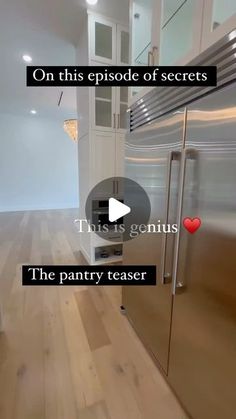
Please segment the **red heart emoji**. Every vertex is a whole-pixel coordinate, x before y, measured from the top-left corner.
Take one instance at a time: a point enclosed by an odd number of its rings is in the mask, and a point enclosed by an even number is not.
[[[201,224],[201,219],[197,217],[195,218],[191,218],[187,217],[183,220],[183,224],[185,228],[188,232],[192,234],[194,233],[200,228]]]

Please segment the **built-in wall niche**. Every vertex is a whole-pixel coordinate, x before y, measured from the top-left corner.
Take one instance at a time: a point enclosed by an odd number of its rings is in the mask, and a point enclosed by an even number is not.
[[[121,260],[122,260],[123,251],[123,247],[121,243],[116,245],[110,245],[98,247],[95,248],[95,262],[98,263],[106,263],[117,262]]]

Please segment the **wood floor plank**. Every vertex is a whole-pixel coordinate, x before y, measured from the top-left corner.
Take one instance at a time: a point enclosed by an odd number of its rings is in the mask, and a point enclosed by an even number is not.
[[[22,296],[19,299],[19,293],[16,292],[17,285],[16,284],[13,298],[11,293],[9,300],[5,303],[4,328],[7,332],[0,334],[0,408],[0,418],[10,419],[15,418],[15,406],[17,391],[17,385],[19,366],[21,362],[19,352],[17,348],[19,336],[16,330],[21,330],[23,319]],[[18,279],[16,276],[13,282],[18,283]]]
[[[41,240],[50,240],[50,236],[48,228],[48,224],[46,220],[47,219],[42,219],[40,225]]]
[[[13,244],[11,241],[5,241],[0,243],[0,256],[1,254],[0,261],[0,276],[2,272],[2,270],[6,262],[8,256]]]
[[[36,296],[32,289],[26,289],[26,301],[25,305],[26,309],[24,314],[23,325],[21,323],[21,337],[22,341],[20,345],[18,345],[19,357],[19,361],[17,369],[17,379],[15,393],[15,400],[14,419],[29,419],[33,417],[36,419],[41,419],[44,415],[44,372],[43,349],[43,314],[41,308],[41,302],[43,290],[38,291]],[[32,387],[34,387],[34,391],[29,399],[29,392],[31,392]],[[36,376],[38,380],[34,380]]]
[[[103,401],[85,409],[79,411],[79,419],[109,419],[111,418],[108,412],[108,410],[105,402]]]
[[[110,340],[107,334],[103,324],[98,313],[91,297],[88,290],[81,292],[75,293],[75,295],[79,310],[87,337],[90,347],[92,351],[107,345],[111,344]]]
[[[74,387],[74,391],[76,396],[77,407],[81,409],[85,407],[90,406],[104,399],[104,397],[100,382],[85,331],[75,299],[74,294],[71,290],[71,286],[67,288],[62,288],[59,290],[62,315],[67,343],[68,352],[69,352],[70,365]]]
[[[73,381],[70,366],[70,356],[67,345],[61,313],[58,294],[58,290],[54,288],[49,287],[45,293],[44,336],[45,394],[45,419],[50,419],[55,418],[60,419],[64,419],[68,418],[73,419],[77,419],[76,393],[73,385]]]
[[[121,292],[120,287],[21,287],[21,264],[87,264],[79,254],[78,237],[72,221],[78,217],[77,210],[51,210],[47,211],[0,213],[0,295],[4,302],[4,333],[0,334],[0,419],[187,419],[159,371],[126,318],[120,314]]]
[[[89,291],[93,299],[100,301],[104,311],[102,319],[113,347],[114,356],[128,382],[136,401],[143,416],[151,419],[155,419],[158,411],[166,419],[173,419],[173,408],[176,413],[176,418],[181,419],[186,418],[186,416],[176,400],[173,396],[167,384],[152,361],[146,366],[146,361],[150,358],[144,347],[142,352],[138,350],[142,345],[140,341],[132,335],[128,334],[126,330],[132,329],[125,316],[121,315],[117,306],[115,310],[114,302],[108,298],[109,293],[99,291],[94,287],[90,287]],[[150,374],[147,374],[148,365],[151,365]],[[155,384],[158,378],[158,392]]]
[[[124,374],[122,367],[116,359],[112,345],[100,348],[93,352],[93,354],[98,372],[104,389],[105,398],[110,416],[114,419],[126,418],[131,419],[144,419],[141,414],[131,389]]]

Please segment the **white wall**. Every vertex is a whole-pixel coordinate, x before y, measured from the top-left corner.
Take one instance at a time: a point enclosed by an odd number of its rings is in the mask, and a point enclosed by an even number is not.
[[[37,115],[24,117],[7,114],[0,114],[0,211],[32,210],[37,209],[50,209],[78,207],[78,180],[77,145],[64,132],[61,120],[53,120],[45,118],[41,118]]]

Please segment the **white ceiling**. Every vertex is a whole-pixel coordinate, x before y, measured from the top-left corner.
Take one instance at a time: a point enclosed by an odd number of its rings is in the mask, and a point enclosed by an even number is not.
[[[57,88],[26,88],[25,83],[25,69],[26,65],[22,60],[22,56],[25,52],[33,57],[32,65],[75,65],[75,47],[79,42],[81,24],[86,15],[86,0],[0,0],[0,57],[1,62],[0,71],[0,112],[27,115],[34,107],[40,116],[53,117],[63,119],[75,116],[76,112],[75,89],[65,87],[61,107],[57,106],[61,90]],[[96,11],[117,19],[126,23],[128,19],[128,0],[98,0],[98,4],[92,8]]]

